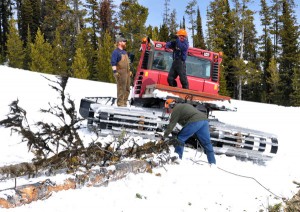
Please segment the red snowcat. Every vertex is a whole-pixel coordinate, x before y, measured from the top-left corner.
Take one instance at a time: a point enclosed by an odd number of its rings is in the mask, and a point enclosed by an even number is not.
[[[225,154],[229,156],[261,162],[271,159],[277,152],[278,148],[278,141],[276,135],[223,123],[213,117],[211,111],[216,110],[233,110],[224,103],[230,101],[230,97],[219,95],[220,68],[222,60],[222,53],[218,53],[197,48],[189,48],[186,63],[187,76],[189,84],[189,89],[183,89],[178,78],[177,80],[177,87],[172,87],[168,85],[167,78],[173,59],[173,50],[165,48],[165,42],[153,41],[148,38],[143,40],[140,48],[141,56],[138,64],[133,82],[131,97],[129,101],[128,107],[116,107],[116,97],[86,97],[81,100],[80,111],[81,116],[87,119],[87,125],[93,129],[97,128],[100,134],[105,135],[111,134],[114,135],[124,134],[144,137],[152,139],[156,139],[158,134],[163,131],[168,123],[169,118],[169,114],[165,112],[164,103],[168,98],[174,99],[178,102],[185,102],[193,105],[202,111],[206,112],[209,118],[211,138],[214,149],[217,154]],[[188,143],[195,145],[195,140],[193,137]],[[176,128],[173,133],[176,134]]]

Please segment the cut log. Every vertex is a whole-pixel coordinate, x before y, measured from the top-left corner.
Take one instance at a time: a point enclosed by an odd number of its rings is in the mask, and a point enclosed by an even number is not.
[[[11,208],[16,207],[33,202],[34,201],[46,199],[50,197],[53,192],[58,192],[64,190],[74,189],[79,188],[86,186],[90,187],[95,186],[101,186],[106,185],[110,182],[115,181],[121,179],[125,177],[130,173],[134,173],[134,174],[146,172],[151,170],[152,166],[149,162],[141,160],[133,160],[135,161],[123,162],[112,166],[106,167],[102,167],[94,168],[85,172],[81,174],[73,174],[66,179],[60,184],[58,184],[52,180],[48,179],[41,182],[19,186],[15,188],[9,189],[4,190],[0,192],[0,207],[5,208]]]

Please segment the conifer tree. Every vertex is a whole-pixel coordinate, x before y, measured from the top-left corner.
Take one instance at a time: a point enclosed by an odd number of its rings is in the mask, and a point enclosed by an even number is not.
[[[271,85],[267,82],[271,81],[268,79],[271,77],[268,71],[267,70],[269,67],[273,54],[272,48],[273,48],[271,39],[270,35],[271,17],[270,7],[267,5],[266,0],[261,0],[261,8],[260,12],[262,29],[263,33],[260,37],[261,42],[260,43],[260,52],[259,52],[262,65],[263,76],[262,81],[262,88],[263,86],[262,94],[262,101],[265,102],[271,102],[270,95],[269,95],[271,91]]]
[[[32,60],[31,59],[31,51],[32,41],[31,34],[29,26],[28,25],[27,32],[27,39],[25,48],[25,52],[24,63],[23,62],[24,66],[23,68],[26,70],[30,70],[30,65]]]
[[[146,26],[146,35],[152,39],[153,28],[150,24],[147,28]]]
[[[76,51],[72,66],[72,69],[73,75],[75,78],[84,79],[88,79],[89,75],[89,73],[87,61],[84,56],[80,47]]]
[[[176,11],[175,9],[171,12],[169,20],[169,33],[174,34],[176,34],[178,26],[177,22],[176,21]]]
[[[37,12],[35,12],[33,7],[34,7],[32,0],[25,0],[21,2],[20,3],[19,20],[19,28],[20,34],[25,46],[27,43],[28,29],[29,27],[30,33],[30,37],[34,39],[35,37],[35,33],[37,32],[37,28],[35,28],[33,27],[37,25],[35,24],[34,23],[34,14]],[[39,16],[36,18],[39,19]]]
[[[164,25],[169,26],[170,20],[170,13],[169,15],[170,8],[169,6],[170,0],[164,0],[164,7],[163,20],[163,24],[166,24]]]
[[[45,42],[44,35],[39,28],[38,29],[35,41],[31,46],[31,50],[30,54],[31,58],[30,70],[33,71],[51,74],[54,73],[53,66],[53,51],[51,45],[51,44],[46,41]]]
[[[23,43],[21,39],[15,26],[15,22],[16,23],[14,19],[11,19],[10,22],[9,28],[9,32],[7,36],[7,43],[6,41],[7,53],[8,64],[10,67],[19,68],[23,68],[23,64],[25,55],[23,47]]]
[[[40,26],[41,20],[41,0],[31,0],[32,12],[33,18],[31,26],[30,24],[31,34],[34,39],[35,38],[37,31]]]
[[[300,68],[299,66],[296,68],[294,68],[294,72],[292,82],[293,93],[291,93],[290,97],[291,101],[291,105],[299,107],[300,105]]]
[[[67,12],[68,8],[64,1],[50,0],[46,0],[48,1],[43,1],[41,13],[42,25],[41,23],[40,30],[43,32],[45,40],[46,40],[50,43],[52,43],[55,38],[55,32],[57,28],[62,27],[63,27],[63,22],[66,22],[67,20],[65,17],[67,16]],[[70,21],[65,27],[71,26],[75,31],[74,22],[71,25]],[[72,35],[72,34],[69,29],[68,31],[67,29],[68,36]],[[62,29],[60,29],[60,32],[62,32]]]
[[[98,44],[97,33],[100,33],[100,29],[98,21],[98,11],[99,5],[96,0],[87,0],[86,3],[85,7],[89,10],[88,15],[87,22],[91,25],[90,30],[91,28],[91,42],[94,50],[96,50],[98,48]]]
[[[159,41],[168,41],[170,39],[169,36],[168,29],[166,25],[164,24],[160,27],[159,31],[159,35],[158,38],[159,36]]]
[[[234,41],[235,33],[234,35],[233,16],[229,4],[227,0],[215,0],[210,3],[207,12],[207,45],[209,50],[216,52],[220,52],[220,51],[224,52],[223,60],[224,70],[224,74],[227,87],[221,89],[225,90],[226,89],[230,95],[230,96],[235,97],[236,95],[237,80],[235,74],[235,70],[232,64],[233,59],[237,57],[236,56],[235,39]]]
[[[3,62],[4,58],[5,60],[6,52],[7,33],[9,30],[9,20],[12,15],[12,10],[11,12],[12,5],[12,1],[10,0],[1,0],[0,7],[0,62]]]
[[[81,32],[76,37],[76,41],[75,45],[76,49],[79,49],[80,48],[84,57],[87,61],[89,70],[89,79],[94,80],[99,80],[98,77],[97,62],[97,54],[92,45],[91,40],[92,33],[90,28],[85,28],[81,30]]]
[[[145,24],[148,16],[148,9],[145,7],[139,4],[137,0],[122,0],[122,2],[120,5],[120,10],[119,14],[120,20],[120,32],[124,34],[124,36],[128,39],[127,46],[127,52],[131,52],[139,50],[141,38],[145,36],[146,30]]]
[[[257,72],[260,68],[257,58],[256,46],[257,46],[256,30],[255,30],[253,13],[248,7],[249,0],[242,0],[241,2],[238,0],[234,0],[235,6],[234,14],[235,16],[235,24],[234,29],[236,37],[234,37],[236,45],[237,54],[240,55],[235,59],[232,60],[237,62],[239,60],[241,61],[234,65],[238,82],[237,93],[238,91],[238,99],[242,99],[244,95],[243,99],[248,100],[255,100],[252,98],[257,97],[256,101],[260,101],[261,87],[261,82],[255,82],[253,79],[258,75]],[[243,86],[246,81],[247,83],[247,88],[252,90],[251,92],[247,92],[243,95]],[[246,66],[240,65],[246,61]],[[256,79],[260,81],[260,78],[256,78]],[[247,96],[248,93],[251,96]],[[252,65],[249,67],[250,63]]]
[[[298,59],[299,59],[299,27],[297,26],[292,4],[290,4],[288,0],[282,0],[282,14],[280,17],[281,23],[282,21],[282,26],[279,31],[280,38],[282,49],[282,54],[280,54],[279,61],[280,88],[282,92],[281,100],[282,100],[281,104],[287,106],[291,105],[290,97],[293,92],[292,82],[294,70],[298,68],[299,63]]]
[[[152,34],[152,39],[155,40],[159,40],[159,30],[157,26],[156,25],[153,29]]]
[[[100,42],[100,44],[98,54],[98,64],[97,68],[99,77],[98,78],[100,81],[112,83],[113,82],[115,82],[112,70],[110,60],[111,62],[111,55],[114,49],[114,43],[112,37],[111,37],[109,32],[108,31],[104,34],[104,38],[102,42]]]
[[[87,0],[86,3],[85,7],[87,7],[89,12],[88,13],[88,18],[86,19],[90,26],[89,29],[89,38],[91,45],[93,49],[90,55],[89,67],[90,71],[90,76],[89,76],[91,80],[99,80],[98,78],[97,61],[97,56],[96,52],[98,48],[99,45],[97,36],[100,32],[99,19],[99,6],[98,1],[94,0]]]
[[[227,89],[226,78],[225,79],[224,67],[222,64],[220,67],[219,86],[220,84],[219,90],[219,94],[221,95],[228,96],[230,95]]]
[[[113,0],[101,0],[100,4],[99,17],[100,25],[101,39],[103,38],[105,33],[108,32],[109,32],[111,37],[115,36],[115,34],[116,26],[117,22],[113,21],[113,19],[115,15],[115,6],[112,1]]]
[[[186,8],[185,13],[188,15],[189,19],[190,27],[187,28],[190,29],[192,33],[191,38],[192,36],[193,42],[192,40],[192,45],[195,46],[195,33],[196,25],[195,18],[194,18],[196,14],[196,9],[197,1],[195,0],[190,0],[187,5]]]
[[[279,76],[279,72],[277,66],[277,62],[274,56],[272,59],[271,57],[270,63],[267,69],[266,70],[268,73],[269,77],[266,79],[268,84],[270,85],[270,89],[268,95],[268,103],[278,104],[280,101],[280,97],[279,82],[280,78]]]
[[[200,10],[198,6],[197,12],[196,27],[196,34],[194,38],[194,47],[200,48],[202,49],[206,49],[206,45],[204,39],[203,31],[202,26],[202,21],[200,13]]]
[[[183,16],[182,26],[180,28],[186,29],[186,26],[185,17]]]
[[[280,51],[281,51],[279,42],[280,34],[279,36],[279,31],[281,27],[280,16],[280,14],[282,10],[282,6],[281,1],[283,0],[271,0],[272,3],[270,11],[271,13],[271,22],[270,33],[272,34],[273,38],[273,52],[275,56],[275,58],[277,58]]]
[[[60,33],[57,28],[55,35],[55,39],[52,45],[54,58],[53,56],[53,64],[54,70],[53,74],[59,75],[68,76],[67,57],[66,53],[65,52],[66,48],[63,48],[63,46],[61,38]]]
[[[139,58],[140,52],[138,51],[140,47],[141,40],[144,36],[146,32],[146,28],[145,24],[148,16],[148,9],[145,7],[139,4],[137,0],[122,0],[122,2],[120,5],[119,19],[120,23],[120,32],[127,38],[127,42],[126,49],[128,53],[134,54],[136,58]],[[134,68],[137,64],[138,60],[134,61]]]

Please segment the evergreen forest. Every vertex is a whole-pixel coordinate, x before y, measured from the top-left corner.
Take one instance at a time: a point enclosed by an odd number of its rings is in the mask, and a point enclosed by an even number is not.
[[[199,48],[217,52],[223,52],[223,59],[220,83],[220,94],[229,96],[236,99],[289,106],[300,106],[300,30],[297,21],[296,4],[295,0],[259,0],[259,11],[252,11],[249,6],[252,0],[210,0],[206,12],[206,23],[203,23],[200,10],[199,0],[186,0],[185,14],[178,23],[176,9],[171,10],[171,0],[160,1],[164,9],[160,26],[146,25],[149,12],[148,8],[140,4],[138,0],[122,0],[118,6],[114,0],[0,0],[0,64],[32,71],[104,82],[114,82],[110,61],[112,51],[116,48],[115,41],[117,36],[121,34],[127,38],[127,51],[133,53],[139,59],[139,49],[142,37],[148,36],[154,40],[168,41],[171,35],[181,28],[187,29],[191,35],[190,45]],[[258,34],[254,16],[255,12],[259,13],[260,23],[262,33]],[[137,58],[133,65],[137,66]],[[206,29],[204,34],[204,25]]]

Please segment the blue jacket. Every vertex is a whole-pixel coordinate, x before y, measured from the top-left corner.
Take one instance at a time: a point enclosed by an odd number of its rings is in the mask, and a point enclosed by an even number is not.
[[[187,51],[189,47],[189,44],[187,39],[186,39],[182,42],[178,39],[180,38],[176,38],[176,41],[171,41],[166,43],[166,48],[170,48],[174,49],[173,57],[174,61],[176,59],[182,59],[180,60],[185,61],[187,57]]]
[[[127,54],[128,53],[124,50],[122,50],[118,48],[117,48],[112,52],[111,61],[111,66],[117,66],[118,62],[120,61],[122,57],[121,55],[123,54]]]

